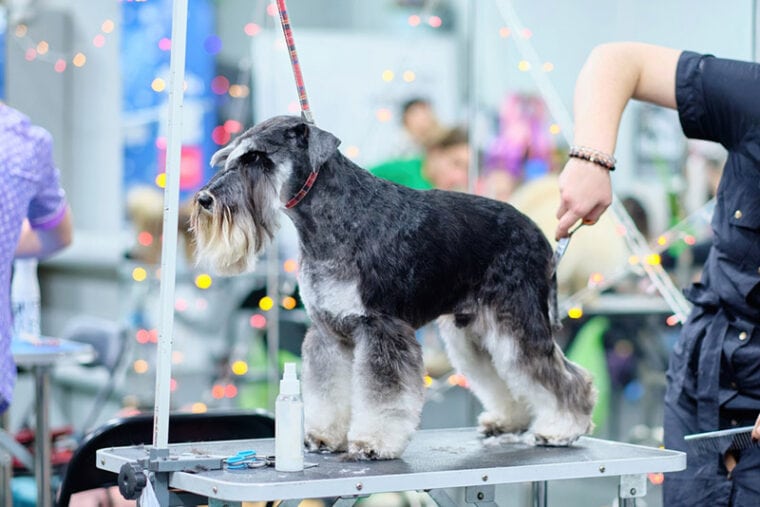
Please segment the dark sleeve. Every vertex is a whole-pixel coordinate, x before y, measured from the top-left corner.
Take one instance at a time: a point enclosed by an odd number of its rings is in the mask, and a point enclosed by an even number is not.
[[[680,57],[677,68],[676,81],[676,99],[680,121],[686,137],[719,142],[729,150],[740,143],[749,130],[760,123],[760,64],[717,58],[688,51],[684,51]]]

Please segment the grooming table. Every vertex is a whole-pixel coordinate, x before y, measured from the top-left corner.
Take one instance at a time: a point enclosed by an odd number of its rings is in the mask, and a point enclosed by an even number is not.
[[[207,470],[192,463],[194,459],[230,457],[242,450],[254,450],[261,456],[274,454],[274,439],[266,439],[174,444],[169,446],[170,454],[166,462],[188,462],[186,469],[167,473],[170,488],[207,498],[210,506],[239,506],[242,501],[286,500],[282,506],[296,506],[302,498],[329,498],[336,505],[351,505],[356,497],[374,493],[419,490],[427,490],[441,507],[456,505],[442,488],[465,488],[465,502],[471,505],[494,506],[494,486],[499,484],[533,482],[534,506],[546,506],[546,481],[615,476],[621,476],[619,493],[620,506],[631,506],[646,493],[647,473],[678,471],[686,467],[686,455],[680,452],[583,437],[571,447],[536,447],[518,443],[501,444],[481,438],[474,428],[417,431],[401,459],[387,461],[345,462],[338,455],[323,453],[306,453],[304,462],[317,465],[295,473],[278,472],[271,467],[242,470]],[[124,464],[149,460],[148,446],[103,449],[97,450],[97,467],[117,473]],[[172,493],[171,505],[181,505],[178,493]]]

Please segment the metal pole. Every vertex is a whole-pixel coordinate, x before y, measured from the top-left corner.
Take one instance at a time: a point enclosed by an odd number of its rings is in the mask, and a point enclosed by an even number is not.
[[[279,308],[279,266],[278,243],[273,240],[269,246],[267,261],[267,295],[272,299],[273,305],[268,314],[267,326],[268,364],[267,370],[268,382],[268,406],[270,410],[274,409],[276,397],[278,393],[279,367],[279,317],[280,313]]]
[[[547,481],[540,481],[538,482],[532,482],[532,507],[548,507],[548,485]]]
[[[153,446],[157,449],[168,449],[172,340],[173,336],[174,310],[179,194],[179,184],[181,153],[182,115],[186,46],[188,0],[174,0],[173,6],[169,88],[169,107],[167,149],[166,184],[164,196],[163,239],[161,260],[160,311],[159,337],[157,354]]]
[[[35,378],[35,402],[37,411],[36,416],[35,447],[34,472],[37,483],[37,506],[52,506],[51,473],[51,446],[49,426],[49,414],[48,410],[50,369],[50,365],[40,365],[32,367]]]
[[[475,1],[470,1],[467,19],[468,23],[467,33],[468,61],[468,80],[467,84],[468,94],[468,122],[469,126],[468,130],[469,148],[470,151],[468,169],[468,189],[469,193],[475,193],[477,183],[480,173],[478,150],[478,111],[477,74],[477,26],[478,8],[479,2]]]

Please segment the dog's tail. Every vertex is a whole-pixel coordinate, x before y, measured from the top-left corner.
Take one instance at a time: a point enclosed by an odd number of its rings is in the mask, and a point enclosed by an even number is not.
[[[557,281],[556,270],[552,273],[549,285],[548,304],[548,309],[549,323],[553,332],[554,333],[558,332],[562,327],[561,319],[559,315],[557,296]]]

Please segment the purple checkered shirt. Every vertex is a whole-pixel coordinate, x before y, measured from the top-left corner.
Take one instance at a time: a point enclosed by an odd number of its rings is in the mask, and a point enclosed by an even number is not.
[[[12,322],[10,303],[10,281],[13,258],[24,218],[28,218],[33,229],[46,229],[56,227],[65,215],[66,207],[65,195],[59,183],[59,173],[53,162],[51,135],[42,128],[32,125],[26,116],[6,105],[0,103],[0,200],[0,414],[4,411],[10,403],[15,382],[16,372],[10,349]]]

